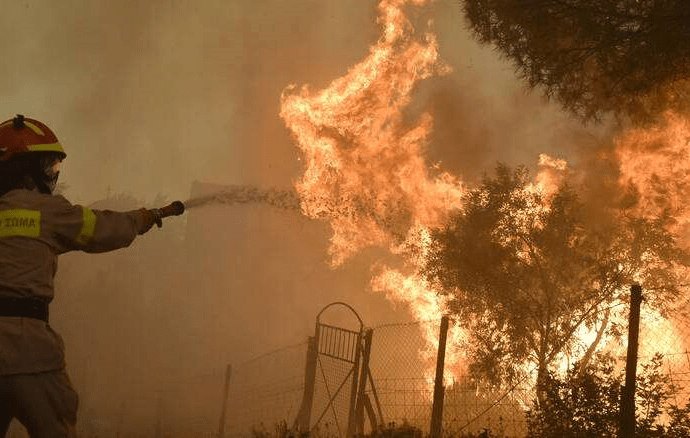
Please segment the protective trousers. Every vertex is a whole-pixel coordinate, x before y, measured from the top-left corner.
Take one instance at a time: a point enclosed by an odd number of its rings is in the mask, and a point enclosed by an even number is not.
[[[12,419],[16,418],[27,430],[31,438],[74,438],[77,412],[78,396],[72,386],[65,370],[31,374],[0,375],[0,438],[4,438]]]

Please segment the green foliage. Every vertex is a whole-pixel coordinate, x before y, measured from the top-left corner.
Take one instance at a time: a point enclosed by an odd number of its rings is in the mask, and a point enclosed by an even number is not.
[[[638,120],[646,119],[667,108],[680,108],[688,106],[690,70],[690,2],[681,0],[464,0],[463,8],[471,28],[481,42],[493,45],[514,64],[518,72],[531,87],[541,87],[549,97],[554,97],[568,110],[585,120],[596,119],[609,111],[630,116]]]
[[[262,423],[257,426],[252,427],[250,434],[251,438],[327,438],[325,437],[315,437],[307,431],[297,431],[292,428],[288,427],[288,423],[284,420],[276,423],[271,431],[267,430],[264,424]]]
[[[664,222],[628,218],[610,211],[590,221],[575,190],[564,183],[552,193],[534,190],[526,168],[511,169],[499,164],[493,177],[486,177],[481,185],[468,193],[464,209],[453,216],[446,228],[434,232],[424,272],[427,278],[452,297],[452,310],[460,317],[471,336],[471,343],[468,347],[471,359],[470,370],[476,375],[501,383],[516,379],[526,363],[537,364],[539,384],[545,378],[549,368],[561,355],[570,353],[576,341],[577,330],[584,326],[596,330],[610,330],[607,308],[617,302],[632,282],[641,280],[649,304],[662,308],[678,295],[676,271],[684,256],[664,227]]]
[[[683,408],[673,405],[668,410],[668,414],[670,418],[670,421],[666,429],[666,434],[670,437],[690,437],[690,401]]]
[[[298,432],[287,426],[287,422],[283,420],[275,424],[272,430],[267,430],[263,424],[252,428],[251,433],[251,438],[328,438],[340,436],[338,432],[331,433],[327,430],[316,429],[311,432]],[[367,435],[357,436],[361,438],[422,438],[423,434],[421,430],[405,421],[401,423],[391,422],[384,426],[378,428]]]
[[[620,376],[613,374],[612,360],[608,359],[599,361],[584,374],[578,374],[573,366],[565,379],[561,380],[550,374],[548,379],[545,402],[535,404],[533,409],[527,413],[528,431],[528,438],[613,437],[617,436],[619,415],[618,404],[620,397]]]
[[[445,433],[442,435],[446,438],[504,438],[504,436],[500,434],[496,435],[491,430],[484,428],[481,432],[475,433],[467,432],[462,432],[458,434],[449,433]]]
[[[368,436],[371,438],[422,438],[423,435],[421,430],[404,421],[401,424],[391,423],[375,430]]]
[[[613,438],[618,436],[620,388],[623,378],[622,371],[615,368],[613,358],[603,355],[595,364],[587,368],[585,373],[580,373],[574,366],[563,379],[549,375],[545,403],[536,403],[527,414],[528,438]],[[636,438],[675,438],[690,435],[690,405],[681,408],[669,402],[679,389],[674,386],[667,375],[662,372],[662,357],[657,355],[653,358],[638,371],[636,398]]]

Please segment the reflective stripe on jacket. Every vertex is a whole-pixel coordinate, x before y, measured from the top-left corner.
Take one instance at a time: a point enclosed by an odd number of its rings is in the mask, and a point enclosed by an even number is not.
[[[53,282],[57,267],[57,256],[68,251],[105,252],[129,246],[143,226],[142,211],[116,212],[105,210],[93,210],[77,205],[73,205],[62,196],[48,195],[26,190],[14,190],[0,197],[0,297],[32,298],[50,302],[54,298]],[[53,331],[47,323],[37,319],[16,317],[0,317],[0,375],[49,371],[64,368],[64,345],[59,335]]]

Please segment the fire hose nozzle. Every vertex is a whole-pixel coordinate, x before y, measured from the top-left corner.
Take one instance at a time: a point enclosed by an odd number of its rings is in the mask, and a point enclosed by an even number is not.
[[[185,210],[184,204],[180,201],[175,201],[170,204],[160,209],[161,217],[177,216],[183,214]]]

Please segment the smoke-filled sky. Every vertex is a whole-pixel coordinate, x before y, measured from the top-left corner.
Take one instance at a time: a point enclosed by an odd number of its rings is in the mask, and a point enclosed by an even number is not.
[[[87,204],[122,194],[148,204],[160,195],[170,200],[188,198],[194,181],[223,185],[252,184],[289,188],[301,175],[300,155],[279,115],[281,92],[290,84],[323,88],[367,55],[369,47],[379,36],[375,0],[163,0],[110,2],[102,0],[23,0],[0,2],[0,108],[5,120],[19,113],[41,120],[53,128],[68,154],[60,175],[66,197],[74,202]],[[186,226],[177,218],[136,242],[133,248],[105,256],[66,255],[59,277],[54,324],[67,340],[69,370],[94,416],[114,416],[120,399],[147,398],[156,387],[142,383],[166,374],[178,376],[209,375],[220,378],[226,362],[240,361],[267,350],[305,340],[313,328],[313,317],[323,305],[336,300],[348,301],[360,309],[368,325],[411,318],[368,290],[370,261],[381,256],[373,250],[333,271],[327,265],[328,230],[324,224],[264,207],[215,207],[193,211],[200,241],[178,245]],[[535,93],[528,93],[513,72],[490,48],[480,47],[470,39],[457,0],[436,0],[424,18],[434,19],[441,57],[454,71],[445,76],[424,81],[415,92],[410,115],[429,110],[435,120],[427,161],[471,182],[499,161],[533,166],[542,151],[576,162],[608,140],[603,127],[583,127]],[[96,270],[102,290],[85,291]],[[216,393],[211,393],[210,416],[216,415]],[[133,297],[128,291],[142,289],[143,293]]]
[[[130,192],[148,201],[158,194],[185,198],[193,180],[230,184],[252,182],[287,186],[300,175],[299,157],[278,115],[280,92],[291,83],[323,87],[365,56],[369,46],[379,35],[374,1],[343,2],[334,0],[250,1],[78,1],[56,2],[29,0],[2,3],[2,73],[0,82],[5,119],[20,112],[43,120],[56,130],[68,153],[62,181],[68,185],[67,194],[76,201],[89,202],[100,198],[110,189],[113,193]],[[527,95],[510,66],[497,60],[495,54],[469,40],[457,1],[439,0],[432,6],[442,57],[455,71],[420,87],[420,105],[430,105],[436,118],[436,133],[429,160],[444,162],[449,170],[474,174],[500,158],[507,161],[534,161],[537,153],[556,149],[566,152],[573,131],[580,127],[536,95]]]

